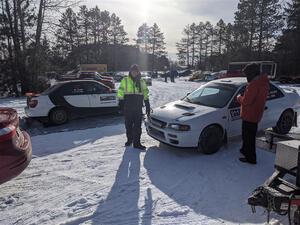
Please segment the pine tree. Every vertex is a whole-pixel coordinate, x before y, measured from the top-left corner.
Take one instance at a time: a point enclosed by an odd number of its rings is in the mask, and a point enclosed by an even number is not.
[[[209,47],[211,47],[210,51],[210,56],[212,53],[212,49],[213,35],[213,28],[212,24],[208,21],[207,21],[204,26],[205,33],[204,46],[205,57],[204,60],[204,68],[207,69],[208,67],[208,59]]]
[[[118,45],[123,45],[128,42],[127,34],[125,31],[120,18],[114,13],[111,15],[110,22],[111,20],[110,27],[110,42],[113,46],[113,60],[114,64],[113,66],[113,70],[116,70],[117,66],[117,49]]]
[[[164,35],[161,31],[159,27],[155,22],[152,27],[149,28],[149,49],[152,55],[152,71],[154,70],[155,66],[155,58],[161,57],[162,56],[166,54],[165,50],[165,46],[166,44],[164,41]]]
[[[141,49],[146,53],[148,53],[149,49],[149,31],[150,29],[147,23],[143,23],[138,29],[137,35],[137,39],[135,40],[137,45]]]
[[[194,68],[197,56],[196,54],[197,34],[197,27],[195,23],[192,23],[190,27],[190,39],[191,55],[191,64],[192,68]]]
[[[95,8],[90,9],[89,13],[90,15],[90,19],[91,35],[93,39],[93,43],[95,44],[99,43],[100,39],[100,33],[99,35],[100,25],[100,10],[97,5]]]
[[[196,31],[197,37],[196,43],[197,45],[197,49],[196,47],[198,54],[198,67],[201,68],[202,68],[203,58],[204,43],[205,37],[205,24],[202,22],[200,22],[197,26],[197,33]]]
[[[180,62],[180,64],[185,65],[189,68],[191,64],[190,63],[190,56],[191,38],[191,32],[190,25],[188,25],[183,29],[183,33],[182,31],[183,36],[180,41],[176,43],[177,51],[178,51],[177,55]]]
[[[109,42],[109,36],[110,22],[110,13],[106,10],[100,12],[100,19],[99,28],[100,38],[99,40],[101,44],[107,45]]]
[[[77,15],[78,27],[79,36],[83,39],[85,45],[87,46],[89,42],[89,35],[91,27],[90,14],[90,13],[86,5],[82,5],[81,7],[80,5],[80,9]]]
[[[56,34],[57,40],[57,46],[61,49],[63,56],[67,56],[73,51],[75,47],[79,46],[79,41],[78,28],[77,17],[74,11],[70,8],[69,8],[62,14],[62,18],[59,21],[59,29],[58,29]]]
[[[220,19],[217,24],[216,27],[216,33],[217,37],[216,38],[216,42],[218,46],[218,54],[221,55],[224,48],[225,41],[224,41],[225,39],[226,25],[222,19]]]
[[[272,50],[274,41],[283,25],[280,10],[281,12],[281,5],[279,0],[240,0],[237,11],[235,14],[235,29],[238,35],[238,39],[240,40],[240,44],[243,48],[247,49],[248,60],[253,59],[262,59],[263,57],[262,53],[265,51],[269,51]],[[254,56],[253,53],[258,53]]]
[[[119,44],[121,45],[125,44],[130,40],[125,36],[127,36],[127,32],[125,32],[124,27],[120,18],[114,13],[111,15],[110,22],[110,43],[115,45]]]
[[[288,5],[285,11],[287,18],[287,28],[283,32],[282,36],[279,39],[276,45],[275,49],[275,53],[277,53],[278,60],[281,62],[281,73],[284,75],[300,75],[300,63],[299,65],[300,59],[300,4],[299,0],[292,0]]]
[[[237,32],[238,37],[236,38],[240,41],[241,47],[247,49],[249,55],[249,59],[251,59],[251,54],[253,50],[254,41],[258,37],[254,34],[256,34],[258,25],[257,20],[257,9],[258,1],[256,0],[241,0],[238,4],[238,9],[235,13],[235,20],[234,22],[235,26],[234,28]]]
[[[283,23],[281,13],[281,5],[279,0],[261,0],[259,1],[258,14],[258,22],[259,26],[258,37],[258,42],[257,46],[258,52],[258,58],[262,60],[262,52],[265,50],[269,51],[272,50],[273,46],[274,39],[278,37],[278,31],[282,29]]]

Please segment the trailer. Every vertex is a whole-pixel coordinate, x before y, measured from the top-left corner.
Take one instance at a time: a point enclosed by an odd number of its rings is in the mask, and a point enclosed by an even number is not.
[[[286,216],[289,224],[300,225],[300,140],[294,139],[290,136],[284,136],[269,132],[267,140],[267,149],[274,149],[276,153],[275,162],[275,171],[263,184],[255,189],[248,199],[248,203],[251,207],[254,214],[256,211],[255,207],[264,207],[267,211],[267,221],[269,224],[270,218],[270,213],[274,212],[279,215]],[[282,140],[283,139],[289,139],[287,140]]]
[[[246,65],[254,63],[260,65],[260,70],[261,74],[268,74],[268,76],[270,79],[274,79],[276,77],[277,69],[277,64],[273,61],[248,61],[246,62],[231,62],[229,63],[227,73],[223,76],[226,77],[239,77],[243,76],[242,71],[242,70]]]

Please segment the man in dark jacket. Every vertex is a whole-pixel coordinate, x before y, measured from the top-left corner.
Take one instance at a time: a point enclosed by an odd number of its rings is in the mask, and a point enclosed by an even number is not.
[[[248,83],[244,95],[242,96],[240,95],[236,97],[241,106],[242,130],[242,138],[243,142],[242,147],[240,151],[244,157],[240,158],[240,161],[245,163],[256,164],[256,147],[255,147],[257,127],[263,115],[265,109],[265,105],[269,90],[269,81],[267,75],[260,75],[260,66],[257,64],[249,64],[243,69],[243,73],[246,75]]]
[[[123,78],[120,84],[118,91],[118,97],[120,102],[120,106],[124,114],[127,139],[125,146],[130,146],[132,143],[135,148],[144,150],[146,147],[142,145],[140,141],[141,135],[142,129],[141,131],[142,115],[142,111],[143,103],[145,103],[146,109],[146,114],[148,115],[150,114],[149,93],[146,83],[141,77],[140,71],[138,65],[133,65],[130,69],[129,76]]]

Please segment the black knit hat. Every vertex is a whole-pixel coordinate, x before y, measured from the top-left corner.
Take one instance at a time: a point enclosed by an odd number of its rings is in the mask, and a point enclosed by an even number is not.
[[[243,73],[246,75],[248,82],[251,82],[253,79],[259,75],[260,75],[260,67],[259,65],[255,63],[251,63],[251,64],[246,65],[243,70]]]

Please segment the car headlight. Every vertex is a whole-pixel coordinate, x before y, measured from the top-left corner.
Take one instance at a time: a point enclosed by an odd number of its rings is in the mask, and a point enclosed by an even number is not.
[[[168,127],[175,130],[182,131],[188,131],[190,130],[190,126],[189,125],[177,124],[172,123],[171,125],[170,123]]]

